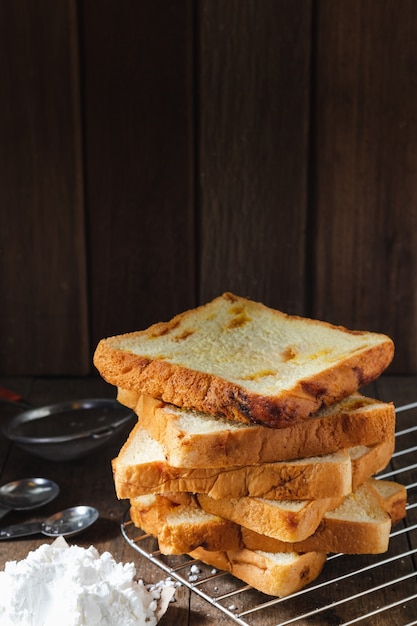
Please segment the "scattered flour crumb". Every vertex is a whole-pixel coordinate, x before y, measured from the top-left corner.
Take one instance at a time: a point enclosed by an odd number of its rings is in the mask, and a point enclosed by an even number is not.
[[[198,575],[189,575],[188,579],[190,583],[191,582],[196,582],[198,579]]]
[[[194,582],[198,580],[198,577],[201,572],[200,568],[196,565],[195,564],[190,567],[190,570],[188,578],[189,582]]]
[[[61,538],[50,544],[44,544],[21,561],[11,561],[6,563],[4,571],[0,572],[0,626],[106,626],[155,626],[164,613],[175,592],[176,583],[170,580],[147,586],[141,581],[135,580],[136,571],[133,563],[117,563],[108,551],[101,554],[92,546],[87,549],[76,546],[70,546]]]

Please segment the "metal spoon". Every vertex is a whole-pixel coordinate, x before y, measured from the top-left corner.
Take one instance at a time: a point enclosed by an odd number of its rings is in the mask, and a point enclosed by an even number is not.
[[[46,504],[56,498],[59,493],[59,487],[54,481],[43,478],[29,478],[10,482],[0,487],[0,519],[11,510],[28,510],[36,508]]]
[[[9,539],[41,533],[49,537],[70,536],[77,534],[81,532],[90,526],[99,518],[99,511],[93,507],[80,505],[80,506],[73,507],[53,515],[43,521],[32,522],[13,525],[0,529],[0,539]]]

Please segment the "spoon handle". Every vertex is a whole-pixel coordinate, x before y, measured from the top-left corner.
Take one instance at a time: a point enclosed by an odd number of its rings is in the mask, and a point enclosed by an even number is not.
[[[0,529],[0,540],[6,539],[10,539],[40,533],[42,530],[42,522],[33,522],[31,523],[27,523],[17,524],[6,527]]]
[[[9,508],[0,506],[0,519],[6,515],[6,514],[10,512],[11,509]]]

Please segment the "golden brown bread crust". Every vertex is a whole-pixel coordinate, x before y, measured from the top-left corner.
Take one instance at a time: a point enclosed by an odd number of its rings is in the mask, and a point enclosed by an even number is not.
[[[368,445],[387,440],[393,440],[395,429],[395,410],[392,403],[384,403],[365,397],[360,394],[354,394],[325,412],[321,411],[309,420],[298,422],[285,429],[273,429],[258,425],[249,425],[245,428],[229,426],[230,422],[225,421],[225,429],[202,433],[190,432],[181,428],[172,406],[149,396],[140,396],[136,393],[118,388],[118,400],[136,411],[143,427],[148,431],[152,438],[157,440],[163,445],[168,462],[172,465],[180,467],[222,467],[301,458],[335,452],[340,449],[360,445]],[[192,415],[189,420],[195,421],[196,417]]]
[[[205,493],[216,499],[229,498],[237,498],[246,496],[267,498],[273,500],[295,500],[344,496],[355,489],[371,476],[382,469],[388,464],[393,446],[393,440],[370,446],[367,453],[348,464],[340,461],[325,463],[320,461],[298,465],[290,462],[261,464],[255,466],[233,467],[226,470],[218,468],[176,468],[161,462],[152,462],[137,465],[124,463],[117,458],[112,461],[114,481],[117,495],[119,499],[131,498],[148,493],[186,492]]]
[[[229,522],[224,526],[226,521],[215,515],[210,519],[205,518],[203,523],[197,520],[193,521],[193,512],[199,507],[194,496],[186,493],[149,496],[131,499],[131,521],[146,532],[152,534],[158,539],[160,550],[165,554],[178,554],[191,551],[200,545],[207,550],[221,551],[245,547],[252,550],[262,550],[268,552],[294,552],[298,553],[314,551],[330,553],[361,554],[379,554],[385,552],[388,548],[391,526],[406,516],[406,505],[407,497],[405,487],[395,482],[370,478],[353,494],[347,497],[341,507],[329,514],[325,513],[319,525],[314,533],[301,541],[295,542],[282,541],[257,532],[249,528]],[[177,524],[171,522],[173,512],[176,516]]]
[[[172,514],[181,515],[181,511],[188,509],[187,505],[175,505],[172,501],[157,495],[158,504],[147,507],[137,503],[130,507],[130,516],[133,523],[144,531],[157,537],[160,551],[164,554],[182,554],[187,553],[199,547],[212,551],[222,549],[218,546],[225,546],[229,549],[237,549],[242,547],[239,527],[232,522],[219,518],[198,522],[191,517],[189,523],[174,524],[169,520]]]
[[[388,366],[393,358],[394,348],[393,342],[387,337],[380,335],[379,342],[355,351],[349,356],[324,366],[320,373],[301,378],[290,388],[269,396],[250,391],[241,385],[211,373],[191,369],[183,365],[175,364],[157,356],[152,358],[117,348],[119,340],[128,336],[132,339],[167,335],[192,313],[204,310],[203,306],[194,310],[181,313],[169,322],[155,324],[146,330],[100,340],[94,355],[94,363],[103,378],[111,384],[154,397],[184,408],[192,408],[208,413],[247,423],[260,423],[276,428],[284,428],[299,420],[305,419],[325,406],[349,395],[376,379]],[[364,336],[376,334],[349,330],[343,327],[313,320],[304,320],[312,329],[316,326],[334,329],[352,336]],[[224,294],[220,299],[233,303],[245,301],[232,294]],[[279,317],[303,320],[297,316],[289,316],[277,311],[271,311]],[[260,303],[250,303],[252,307],[267,310]],[[184,335],[181,340],[186,341],[188,336]]]
[[[328,457],[313,458],[248,466],[239,466],[227,468],[179,468],[170,466],[162,457],[146,460],[143,456],[136,462],[135,451],[147,445],[152,440],[137,422],[117,457],[112,462],[114,480],[117,497],[122,499],[150,493],[185,492],[209,493],[213,498],[256,496],[274,499],[308,499],[347,495],[352,490],[352,465],[349,455],[345,450]]]
[[[259,423],[275,428],[286,428],[295,422],[309,417],[321,408],[348,396],[379,377],[381,373],[391,362],[393,353],[386,344],[373,346],[368,353],[368,360],[365,368],[359,355],[355,354],[336,367],[331,367],[306,381],[300,381],[280,396],[267,397],[245,391],[242,387],[211,374],[193,371],[181,366],[160,360],[153,360],[120,350],[112,350],[104,339],[97,346],[93,361],[102,376],[110,384],[157,398],[180,407],[192,409],[246,423]]]
[[[372,475],[376,474],[385,468],[390,461],[395,447],[395,437],[393,436],[378,444],[367,446],[368,450],[366,453],[356,458],[352,455],[352,490],[356,490],[358,486],[362,484]],[[353,452],[351,448],[349,452]],[[362,446],[358,446],[360,449]]]
[[[256,589],[268,595],[283,597],[295,592],[312,582],[320,573],[326,560],[326,553],[312,552],[298,555],[296,561],[289,566],[281,565],[269,559],[268,555],[247,549],[212,552],[199,548],[189,554],[194,558],[214,567],[227,571]]]
[[[138,421],[134,427],[119,454],[112,462],[114,481],[118,498],[122,499],[150,493],[185,492],[207,493],[216,498],[252,496],[274,499],[285,499],[294,500],[320,498],[346,495],[372,475],[386,466],[391,456],[394,444],[394,438],[369,447],[365,446],[358,446],[358,453],[354,454],[357,448],[339,451],[330,455],[293,460],[221,468],[187,467],[175,467],[167,464],[160,445],[158,455],[148,457],[140,452],[155,443]]]
[[[327,553],[360,554],[381,554],[387,551],[389,544],[389,539],[391,524],[388,513],[386,523],[377,527],[376,524],[358,524],[353,532],[352,527],[348,527],[343,520],[326,520],[325,516],[314,533],[305,539],[297,542],[286,542],[263,535],[242,527],[242,536],[244,545],[248,548],[254,550],[263,550],[269,552],[296,552],[323,551]]]
[[[325,514],[314,534],[299,542],[284,542],[258,533],[246,528],[241,527],[242,543],[248,548],[254,550],[264,550],[270,552],[292,551],[296,552],[323,551],[327,553],[364,554],[379,554],[384,552],[388,549],[391,527],[401,519],[405,517],[406,511],[406,490],[402,485],[392,482],[393,490],[391,497],[382,498],[373,487],[377,480],[370,478],[361,488],[365,494],[370,513],[369,519],[363,518],[359,515],[356,519],[354,512],[350,519],[341,514],[337,515],[338,508],[334,510],[332,515]],[[351,497],[357,498],[356,493]]]
[[[394,481],[384,480],[379,480],[371,477],[368,482],[369,482],[380,497],[380,504],[391,517],[391,522],[393,526],[406,517],[407,491],[404,485],[402,485]],[[381,487],[384,489],[380,492]]]
[[[117,390],[117,401],[122,404],[133,410],[135,409],[138,403],[140,396],[137,392],[125,389],[118,387]]]
[[[204,511],[234,522],[239,525],[244,526],[264,535],[289,542],[301,541],[315,532],[326,512],[336,508],[343,502],[344,497],[334,498],[325,498],[307,501],[303,501],[300,508],[290,510],[286,507],[276,506],[270,501],[260,498],[251,497],[214,499],[206,494],[197,494],[197,500]]]

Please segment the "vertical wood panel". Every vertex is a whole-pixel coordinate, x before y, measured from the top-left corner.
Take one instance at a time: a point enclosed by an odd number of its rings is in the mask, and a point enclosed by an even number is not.
[[[201,213],[200,232],[201,240],[200,295],[203,302],[227,289],[255,298],[287,311],[301,313],[305,310],[305,257],[307,216],[306,209],[308,150],[311,23],[311,2],[296,3],[291,0],[203,0],[199,3],[200,47],[199,79],[200,98],[199,171]]]
[[[80,117],[78,91],[77,27],[74,1],[57,2],[50,0],[40,2],[3,0],[0,4],[0,70],[2,93],[0,100],[0,269],[1,283],[0,316],[0,372],[9,374],[84,374],[89,368],[87,325],[81,150],[80,145]]]
[[[395,340],[397,351],[391,371],[411,372],[417,369],[417,172],[417,14],[414,0],[376,2],[368,0],[359,2],[320,0],[318,4],[317,27],[315,157],[317,236],[315,289],[316,293],[314,315],[353,327],[387,332]]]
[[[117,3],[107,0],[98,4],[91,0],[82,3],[84,53],[87,195],[89,222],[90,287],[93,349],[100,338],[112,334],[143,328],[156,321],[167,319],[181,310],[195,305],[194,177],[193,114],[193,18],[191,1],[142,0]]]
[[[100,337],[143,327],[230,289],[289,312],[304,313],[356,328],[380,330],[391,335],[398,346],[392,372],[417,372],[417,89],[417,14],[414,0],[311,1],[275,0],[127,0],[123,3],[103,2],[0,0],[0,73],[2,85],[0,111],[0,375],[82,374],[90,370],[92,351]],[[79,70],[83,78],[82,97],[86,163],[83,170],[80,117]],[[310,85],[314,95],[313,142],[310,147]],[[76,7],[80,6],[81,36],[78,31]],[[309,197],[309,156],[313,195]],[[82,54],[78,59],[78,36]]]

